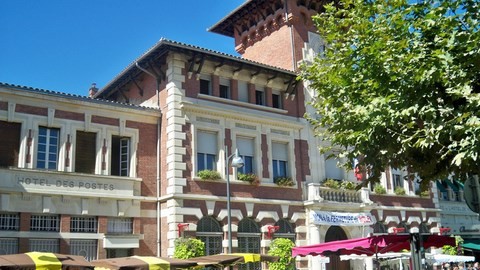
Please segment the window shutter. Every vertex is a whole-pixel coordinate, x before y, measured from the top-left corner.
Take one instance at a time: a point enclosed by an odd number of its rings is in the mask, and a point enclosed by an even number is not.
[[[238,137],[237,140],[237,149],[239,150],[239,154],[243,156],[254,156],[254,141],[252,138]],[[235,150],[234,148],[233,151]]]
[[[0,121],[0,131],[2,135],[2,142],[0,145],[0,153],[2,153],[0,156],[0,167],[7,167],[11,166],[18,167],[18,156],[20,145],[20,137],[21,123],[15,123]]]
[[[200,153],[210,154],[217,155],[217,134],[215,133],[202,131],[198,131],[197,140],[198,149],[197,152]]]
[[[81,173],[86,173],[93,174],[95,173],[96,155],[96,133],[89,132],[77,131],[76,136],[76,141],[75,164],[75,171]]]
[[[279,143],[273,142],[272,145],[272,156],[274,160],[277,160],[288,161],[288,155],[287,144],[283,143]]]

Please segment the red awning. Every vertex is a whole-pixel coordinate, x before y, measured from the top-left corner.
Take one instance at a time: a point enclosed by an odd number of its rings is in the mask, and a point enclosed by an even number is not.
[[[379,235],[370,237],[351,239],[328,242],[314,245],[295,247],[292,250],[292,257],[296,256],[319,255],[327,256],[333,254],[342,255],[359,254],[373,255],[381,253],[394,252],[398,252],[405,249],[410,250],[411,235]],[[445,245],[455,246],[455,238],[449,236],[429,235],[422,235],[423,248],[438,247],[442,247]]]

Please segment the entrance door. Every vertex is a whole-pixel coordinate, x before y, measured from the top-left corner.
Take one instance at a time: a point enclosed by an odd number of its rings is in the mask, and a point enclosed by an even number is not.
[[[329,256],[331,262],[326,264],[326,269],[329,270],[350,270],[350,262],[348,261],[341,261],[339,255],[334,255],[334,254]],[[348,239],[344,231],[341,227],[337,226],[331,226],[327,231],[325,238],[325,242],[329,242],[333,241],[342,240]]]

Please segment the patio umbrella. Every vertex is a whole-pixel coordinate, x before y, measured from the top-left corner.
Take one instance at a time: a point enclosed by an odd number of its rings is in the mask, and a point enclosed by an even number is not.
[[[229,254],[220,254],[198,257],[188,259],[197,262],[199,266],[226,266],[245,263],[254,262],[275,262],[279,260],[279,257],[277,256],[266,255],[253,253],[233,253]]]
[[[164,258],[149,256],[133,256],[127,257],[95,260],[90,263],[95,266],[95,269],[122,270],[168,270],[173,269],[186,268],[190,267],[197,266],[197,263],[193,261],[180,259],[168,258]]]
[[[23,270],[50,270],[73,269],[93,269],[93,267],[84,257],[80,256],[43,252],[28,252],[28,253],[4,255],[0,255],[0,269],[17,269],[21,268]]]
[[[397,252],[410,249],[410,235],[377,235],[371,237],[342,240],[323,243],[314,245],[295,247],[292,250],[292,256],[323,255],[327,256],[332,254],[341,255],[358,254],[373,255],[390,252]],[[437,247],[442,247],[445,245],[450,245],[455,246],[455,238],[447,236],[431,235],[422,235],[422,243],[424,248]]]

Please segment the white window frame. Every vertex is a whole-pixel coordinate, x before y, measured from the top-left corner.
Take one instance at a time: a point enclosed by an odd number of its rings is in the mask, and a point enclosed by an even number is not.
[[[30,231],[40,231],[55,232],[59,232],[60,230],[60,217],[57,215],[43,215],[41,214],[39,215],[36,214],[31,216],[30,225]]]
[[[20,251],[19,250],[18,238],[0,238],[0,255],[16,254]]]
[[[201,170],[200,169],[198,165],[199,163],[198,156],[198,154],[204,154],[206,158],[208,154],[209,155],[214,155],[215,157],[215,161],[214,161],[212,170],[219,170],[217,169],[221,166],[218,166],[219,159],[219,132],[211,130],[205,129],[197,129],[195,135],[196,148],[195,155],[195,163],[196,173]],[[201,143],[200,141],[200,137],[202,133],[204,134],[208,134],[213,138],[215,139],[215,142],[210,142],[217,148],[215,149],[204,149],[202,148],[207,147],[205,143]],[[205,169],[207,168],[203,168],[201,169]],[[204,161],[207,162],[206,160]]]
[[[82,256],[89,261],[95,260],[97,259],[98,241],[97,239],[71,239],[70,242],[70,254],[80,256]]]
[[[0,213],[0,231],[18,231],[20,227],[20,215],[17,213]]]
[[[43,126],[39,126],[38,131],[36,145],[36,155],[35,166],[37,169],[58,170],[59,166],[60,146],[61,129],[59,128],[47,127]],[[51,142],[55,137],[51,134],[53,130],[59,131],[56,138],[58,142],[54,146]],[[42,142],[40,132],[42,130],[46,130],[45,141],[46,142]],[[40,151],[40,146],[42,145],[46,146],[44,151]],[[39,155],[43,153],[45,155],[45,159],[40,159]],[[44,167],[39,167],[39,162],[45,162]],[[50,168],[49,163],[54,163],[56,168]],[[50,159],[51,155],[55,155],[55,159]],[[55,147],[55,151],[51,151],[52,146]]]

